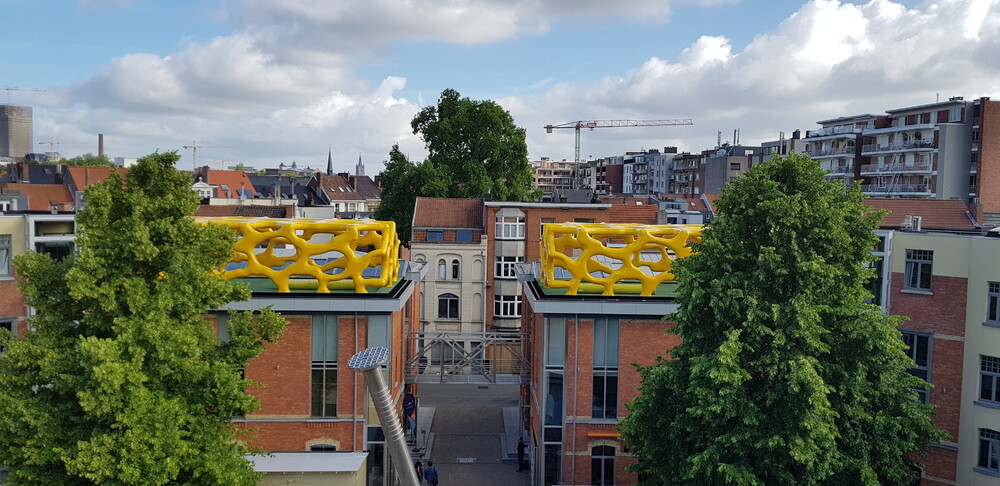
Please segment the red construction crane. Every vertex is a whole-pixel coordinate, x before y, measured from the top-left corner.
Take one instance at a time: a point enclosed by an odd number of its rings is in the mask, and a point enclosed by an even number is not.
[[[581,128],[586,128],[590,130],[597,128],[630,127],[668,126],[683,125],[693,125],[693,120],[689,118],[683,119],[651,120],[599,120],[579,121],[569,122],[557,125],[545,125],[546,133],[552,133],[553,129],[566,129],[571,128],[575,130],[575,163],[573,173],[573,188],[576,189],[576,171],[578,170],[580,162],[580,136]]]
[[[193,170],[197,170],[197,149],[202,148],[240,148],[236,146],[214,145],[198,145],[196,141],[192,141],[192,145],[187,145],[181,146],[185,149],[192,148],[192,164]]]
[[[684,119],[650,120],[597,120],[569,122],[557,125],[545,125],[546,133],[552,133],[553,129],[564,129],[571,128],[575,130],[575,160],[576,164],[580,164],[580,136],[581,128],[586,128],[590,130],[597,128],[628,127],[672,126],[679,125],[693,125],[693,120],[689,118]]]

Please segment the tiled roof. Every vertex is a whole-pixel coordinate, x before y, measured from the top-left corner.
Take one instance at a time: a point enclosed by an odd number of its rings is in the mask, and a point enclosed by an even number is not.
[[[483,200],[479,198],[432,198],[418,197],[415,203],[414,211],[413,228],[432,228],[437,227],[483,229]]]
[[[123,168],[98,167],[76,166],[68,166],[66,170],[70,180],[71,179],[75,189],[81,191],[86,189],[90,185],[102,181],[108,177],[112,169],[117,170],[122,180],[125,180],[127,169]]]
[[[331,201],[360,200],[365,199],[354,190],[353,187],[344,177],[337,175],[333,175],[317,174],[317,178],[319,185],[323,188],[324,192]]]
[[[288,205],[271,206],[265,205],[200,205],[196,211],[194,216],[201,217],[258,217],[281,218],[290,218],[294,217],[294,206]]]
[[[976,230],[975,226],[967,213],[968,208],[964,202],[960,200],[916,199],[888,198],[869,198],[864,201],[870,208],[890,210],[890,213],[885,215],[882,227],[887,228],[897,228],[901,226],[906,215],[921,216],[921,229]]]
[[[256,193],[254,186],[244,171],[238,170],[214,170],[208,169],[204,182],[216,186],[216,197],[223,198],[240,198],[239,190],[243,189],[250,193],[245,197],[253,197]],[[226,188],[221,187],[225,184]]]
[[[371,178],[367,176],[353,176],[349,176],[349,182],[354,186],[356,181],[356,190],[359,195],[365,199],[379,199],[381,196],[381,191]]]
[[[16,189],[26,196],[28,200],[29,206],[28,210],[35,211],[49,211],[52,206],[51,202],[57,202],[60,210],[70,210],[69,206],[73,205],[74,199],[67,186],[59,184],[37,184],[15,183],[7,183],[8,189]]]
[[[613,204],[608,211],[608,223],[634,223],[655,225],[657,221],[658,206],[645,204],[643,205],[637,205]]]

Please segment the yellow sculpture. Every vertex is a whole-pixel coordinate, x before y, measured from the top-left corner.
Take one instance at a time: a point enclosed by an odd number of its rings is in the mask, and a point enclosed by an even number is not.
[[[692,252],[687,243],[700,241],[702,225],[597,224],[593,223],[550,223],[545,225],[541,243],[541,261],[542,285],[548,288],[566,288],[566,295],[575,295],[579,292],[601,292],[605,296],[615,295],[615,289],[622,293],[636,293],[651,297],[660,283],[676,279],[670,268],[673,259],[689,256]],[[556,267],[565,270],[570,278],[555,278]]]
[[[240,233],[240,239],[234,246],[234,255],[227,269],[220,269],[219,273],[226,279],[249,277],[268,277],[280,292],[288,292],[292,289],[315,288],[318,293],[328,293],[332,289],[353,289],[359,293],[368,293],[367,286],[386,287],[394,285],[399,273],[399,241],[393,221],[321,219],[281,219],[231,217],[227,218],[198,218],[202,224],[223,224]],[[378,269],[378,276],[366,277],[362,273],[369,268]],[[235,268],[240,262],[246,265]]]

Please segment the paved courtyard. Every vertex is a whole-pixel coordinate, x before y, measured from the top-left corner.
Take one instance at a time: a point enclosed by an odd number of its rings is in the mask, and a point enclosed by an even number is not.
[[[504,408],[508,409],[508,422],[518,406],[518,386],[446,385],[420,385],[420,406],[434,408],[428,442],[429,459],[433,461],[440,474],[442,486],[470,485],[475,486],[530,486],[529,471],[517,472],[516,455],[517,425],[509,423],[505,429]]]

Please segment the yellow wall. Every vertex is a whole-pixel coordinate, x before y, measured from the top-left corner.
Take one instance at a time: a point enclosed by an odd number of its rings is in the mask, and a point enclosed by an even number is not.
[[[11,235],[11,243],[14,256],[25,252],[26,238],[26,230],[24,218],[21,216],[0,216],[0,234],[6,234]]]
[[[896,231],[893,236],[891,267],[893,273],[905,273],[906,249],[927,250],[933,250],[933,257],[932,272],[934,276],[957,277],[967,278],[970,267],[970,246],[974,240],[981,238],[977,236],[969,236],[900,232]]]

